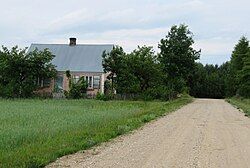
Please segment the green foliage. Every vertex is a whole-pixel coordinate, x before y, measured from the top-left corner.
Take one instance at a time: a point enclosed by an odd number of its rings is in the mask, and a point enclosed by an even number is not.
[[[108,80],[107,79],[104,83],[104,94],[108,94],[108,95],[113,93],[112,88],[112,81]]]
[[[95,145],[108,140],[122,134],[124,134],[143,125],[144,123],[175,110],[181,106],[190,102],[192,98],[181,98],[170,102],[153,102],[131,101],[111,101],[81,100],[24,100],[20,99],[16,100],[0,100],[0,150],[0,167],[43,167],[49,163],[64,155],[71,154],[81,150],[87,149]]]
[[[123,69],[120,74],[117,75],[117,79],[118,85],[117,89],[118,93],[133,93],[140,94],[145,92],[149,89],[162,84],[161,74],[162,74],[160,65],[157,61],[157,57],[152,49],[152,47],[148,47],[144,46],[140,47],[124,57],[124,62],[125,64]]]
[[[139,47],[131,53],[126,54],[121,47],[116,46],[110,53],[103,52],[103,67],[105,72],[110,73],[108,78],[111,79],[111,87],[113,91],[115,90],[118,94],[125,95],[129,94],[134,95],[139,95],[140,99],[148,100],[157,99],[162,99],[166,100],[175,97],[176,94],[187,90],[187,84],[195,66],[195,61],[200,57],[200,51],[195,51],[192,47],[193,43],[194,43],[192,34],[185,25],[173,26],[165,39],[162,39],[159,47],[161,51],[160,54],[155,54],[152,48],[147,46]]]
[[[203,66],[202,64],[198,63],[196,65],[194,75],[193,73],[191,83],[190,90],[190,94],[193,96],[203,98],[224,98],[225,96],[225,87],[224,74],[227,68],[227,64],[225,64],[220,67],[216,65],[207,65]]]
[[[239,95],[244,96],[242,97],[250,98],[250,50],[247,55],[243,60],[244,62],[243,67],[240,73],[239,78],[240,83],[239,85],[239,89],[238,91]]]
[[[84,77],[82,77],[75,83],[71,82],[70,91],[69,89],[68,97],[72,99],[75,99],[86,98],[86,94],[88,85],[87,84],[85,80],[84,81]]]
[[[105,72],[110,72],[111,77],[108,78],[112,79],[111,81],[111,85],[113,85],[117,93],[123,95],[129,94],[133,94],[140,95],[139,97],[146,97],[142,99],[161,99],[161,97],[155,97],[156,94],[152,93],[153,88],[158,88],[164,85],[164,77],[161,64],[158,61],[158,57],[154,53],[153,48],[144,46],[139,48],[128,54],[123,53],[122,48],[118,47],[114,48],[110,53],[104,53],[104,58],[103,63]],[[118,62],[119,66],[113,66],[114,62]],[[105,85],[109,84],[109,88],[110,86],[110,82]],[[164,94],[162,90],[162,92],[157,92]],[[107,93],[107,91],[104,92]]]
[[[76,82],[73,82],[73,81],[70,70],[68,70],[65,72],[67,79],[68,77],[69,83],[69,91],[64,90],[64,94],[66,98],[71,99],[77,99],[86,98],[86,94],[88,86],[88,85],[83,76],[79,78],[80,79]]]
[[[112,100],[113,99],[113,95],[111,94],[103,94],[99,92],[98,92],[96,96],[96,100],[100,100],[105,101]]]
[[[148,47],[144,46],[142,47],[138,47],[138,49],[127,55],[127,62],[128,70],[134,77],[139,87],[136,93],[140,92],[144,92],[148,90],[150,88],[152,88],[158,85],[161,85],[162,76],[161,67],[159,63],[157,61],[157,57],[152,49],[152,47]]]
[[[241,71],[244,64],[244,59],[247,55],[249,51],[249,42],[247,38],[243,36],[236,45],[232,54],[231,61],[232,66],[233,70],[237,71]]]
[[[20,49],[16,46],[9,50],[9,49],[3,46],[0,52],[0,96],[10,98],[20,97],[18,98],[24,97],[28,97],[32,96],[34,91],[39,87],[37,83],[38,79],[40,80],[49,79],[55,77],[56,73],[55,66],[51,62],[54,57],[48,50],[40,51],[36,50],[32,52],[26,53],[26,49]]]
[[[66,70],[66,72],[65,73],[67,78],[70,79],[71,77],[71,75],[70,70]]]
[[[112,80],[111,81],[111,90],[113,94],[115,89],[117,85],[117,80],[116,82],[115,78],[119,73],[120,75],[120,71],[123,71],[124,64],[124,60],[125,52],[124,52],[122,47],[118,46],[115,46],[110,53],[108,53],[105,51],[104,51],[102,56],[103,60],[102,62],[103,68],[105,73],[109,73],[108,79]]]
[[[229,97],[235,96],[235,95],[248,98],[250,97],[250,54],[249,43],[246,37],[242,37],[236,45],[233,52],[232,51],[232,56],[230,61],[225,63],[220,66],[215,65],[208,65],[204,66],[201,64],[197,64],[194,72],[190,81],[190,94],[196,97],[220,98]]]
[[[177,96],[177,92],[175,92],[168,87],[163,85],[160,85],[152,88],[150,88],[141,95],[140,99],[148,101],[152,100],[157,99],[165,101],[171,100],[176,98]]]
[[[246,37],[243,36],[236,45],[232,54],[231,61],[230,73],[230,77],[227,80],[229,90],[228,95],[232,96],[240,92],[242,93],[242,91],[239,91],[241,83],[242,82],[240,78],[244,64],[245,59],[248,55],[249,49],[249,42]]]
[[[227,99],[228,102],[236,106],[240,109],[242,109],[245,113],[246,116],[250,117],[250,99],[238,98],[232,97],[234,98]]]
[[[156,55],[151,47],[142,46],[130,53],[126,54],[121,47],[116,46],[110,53],[103,52],[103,63],[104,71],[110,73],[109,78],[111,81],[106,89],[105,93],[113,93],[115,92],[121,95],[137,95],[131,97],[138,97],[141,99],[146,100],[161,99],[166,100],[174,98],[179,93],[187,92],[196,97],[218,98],[222,98],[238,94],[239,96],[248,97],[250,96],[250,71],[250,59],[249,42],[246,37],[242,37],[236,45],[232,54],[231,61],[225,63],[220,66],[216,65],[204,65],[194,62],[199,59],[201,51],[196,51],[193,47],[194,42],[192,33],[185,24],[178,26],[174,25],[165,37],[161,40],[159,45],[160,53]]]
[[[186,85],[182,82],[188,82],[188,80],[190,76],[193,72],[193,70],[195,66],[195,60],[199,59],[200,55],[200,51],[197,51],[193,49],[192,45],[194,44],[193,35],[186,25],[181,25],[178,27],[179,26],[173,25],[170,31],[165,38],[160,41],[159,48],[160,49],[159,60],[163,66],[164,71],[167,76],[167,80],[166,81],[171,88],[174,89],[179,92],[183,89],[179,88],[179,87],[183,87]],[[173,87],[177,84],[181,85],[176,88]]]

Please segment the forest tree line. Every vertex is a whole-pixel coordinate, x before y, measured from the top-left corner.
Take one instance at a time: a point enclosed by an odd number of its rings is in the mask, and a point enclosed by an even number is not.
[[[246,37],[242,37],[236,45],[232,53],[231,60],[225,63],[220,66],[216,65],[204,65],[197,62],[199,60],[201,51],[197,51],[192,47],[194,43],[193,35],[186,25],[175,26],[175,24],[168,33],[165,38],[161,39],[159,46],[160,52],[156,54],[151,47],[144,46],[138,48],[130,53],[125,53],[122,47],[118,46],[114,47],[110,53],[103,52],[103,66],[105,72],[110,73],[108,77],[111,83],[105,84],[109,86],[109,93],[115,91],[119,94],[124,95],[129,95],[133,94],[138,95],[145,99],[170,99],[177,96],[180,93],[186,92],[195,97],[208,98],[220,98],[231,97],[236,95],[244,97],[250,97],[250,55],[249,42]]]
[[[196,62],[195,72],[193,76],[193,83],[190,88],[190,94],[196,97],[218,98],[222,98],[236,96],[244,97],[249,98],[250,96],[250,49],[249,42],[247,38],[243,36],[235,46],[231,56],[231,59],[220,66],[216,65],[207,65],[203,66],[202,64]]]
[[[110,92],[115,92],[122,95],[139,95],[140,98],[147,99],[160,99],[167,100],[176,97],[178,93],[187,92],[196,65],[195,61],[199,59],[200,55],[200,51],[196,51],[192,46],[194,44],[193,35],[186,25],[182,25],[178,26],[174,25],[168,33],[165,38],[161,39],[159,45],[160,53],[156,54],[153,50],[153,48],[145,46],[139,47],[130,53],[125,53],[122,47],[116,45],[110,53],[104,52],[103,55],[103,64],[104,72],[110,73],[108,77],[110,80]]]
[[[193,37],[193,33],[189,30],[187,25],[182,24],[172,26],[170,30],[164,38],[159,41],[159,53],[154,52],[153,47],[142,46],[129,53],[124,52],[123,48],[119,46],[115,46],[111,52],[103,52],[103,59],[102,63],[104,72],[108,73],[108,81],[105,82],[105,95],[102,96],[112,97],[115,93],[118,95],[135,95],[137,98],[147,100],[157,99],[168,100],[174,98],[181,93],[188,93],[193,96],[197,97],[218,98],[231,97],[236,95],[243,97],[250,97],[250,51],[249,42],[246,37],[242,37],[236,45],[232,53],[231,60],[221,65],[203,65],[197,62],[200,57],[201,51],[193,48],[194,41]],[[32,97],[34,93],[41,85],[41,80],[55,78],[56,74],[56,68],[51,62],[55,56],[49,50],[39,51],[35,51],[27,53],[25,49],[19,49],[17,46],[10,49],[3,47],[0,51],[0,97],[5,97],[9,98],[16,97],[23,98]],[[72,86],[70,91],[66,95],[71,98],[83,98],[86,91],[86,85],[82,79],[80,83]]]

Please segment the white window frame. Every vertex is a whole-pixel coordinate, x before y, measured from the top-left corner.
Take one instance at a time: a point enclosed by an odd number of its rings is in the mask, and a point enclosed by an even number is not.
[[[73,82],[76,83],[80,80],[80,76],[76,75],[73,77]]]
[[[93,76],[85,76],[85,80],[87,83],[89,89],[93,89]],[[91,78],[91,84],[89,83],[89,80]],[[89,85],[90,84],[90,85]]]
[[[96,89],[100,89],[101,81],[101,76],[97,75],[95,76],[93,76],[93,88]],[[99,79],[98,87],[95,88],[94,84],[95,78],[96,77],[100,78]]]

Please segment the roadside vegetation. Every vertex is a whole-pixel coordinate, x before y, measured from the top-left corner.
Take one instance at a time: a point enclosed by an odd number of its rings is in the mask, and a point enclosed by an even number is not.
[[[246,116],[250,117],[250,99],[234,98],[230,98],[232,99],[227,99],[228,102],[238,107],[238,108],[243,110],[246,115]]]
[[[0,48],[0,97],[7,98],[29,98],[34,96],[34,91],[41,87],[46,86],[46,81],[51,78],[55,77],[56,73],[55,66],[51,62],[55,56],[51,54],[51,52],[47,50],[41,51],[36,50],[32,52],[27,53],[25,49],[20,49],[16,46],[11,49],[5,48],[7,47],[2,47],[2,51]]]
[[[141,126],[145,123],[171,112],[192,101],[189,96],[184,96],[176,100],[167,102],[155,101],[150,102],[136,101],[107,101],[85,100],[4,100],[0,100],[0,167],[42,167],[62,156],[86,149],[115,137],[126,133]]]
[[[247,38],[243,36],[235,46],[232,53],[231,60],[221,65],[203,65],[198,62],[202,50],[195,50],[193,46],[195,42],[193,33],[189,29],[187,25],[173,25],[165,37],[160,40],[158,47],[160,52],[156,54],[152,47],[148,46],[140,46],[130,53],[126,53],[121,46],[114,46],[113,50],[109,53],[104,51],[102,64],[104,72],[109,73],[108,79],[105,83],[105,95],[98,94],[98,99],[107,100],[114,98],[115,94],[119,95],[125,99],[130,96],[134,99],[149,100],[161,99],[162,100],[168,100],[176,98],[179,93],[185,92],[195,97],[210,98],[223,98],[237,96],[246,98],[250,98],[250,51],[249,42]],[[3,47],[0,51],[0,97],[9,98],[28,98],[32,97],[38,88],[46,86],[46,79],[55,77],[56,71],[56,67],[50,63],[54,57],[48,50],[40,51],[35,51],[28,53],[24,50],[17,47],[10,49]],[[70,82],[69,91],[64,91],[67,98],[73,99],[77,99],[86,97],[86,83],[82,78],[81,82],[76,83]],[[68,79],[71,79],[70,70],[66,72]]]
[[[163,39],[160,40],[159,47],[160,51],[159,53],[155,53],[152,47],[145,46],[139,47],[130,53],[125,53],[122,47],[116,45],[110,53],[104,52],[103,55],[103,64],[104,72],[110,73],[108,77],[111,83],[110,87],[106,92],[110,94],[114,93],[114,90],[117,94],[124,95],[135,95],[142,99],[149,100],[158,99],[165,100],[174,99],[179,93],[188,92],[190,84],[188,79],[191,78],[195,68],[195,61],[199,59],[200,55],[200,51],[196,51],[193,47],[194,42],[192,33],[188,28],[188,26],[182,24],[178,26],[174,25]]]
[[[191,80],[190,94],[195,97],[208,98],[223,98],[237,96],[237,97],[250,98],[250,48],[248,39],[246,37],[242,37],[237,44],[236,44],[232,53],[231,60],[225,63],[220,66],[216,65],[207,65],[203,66],[203,65],[197,62],[193,76]]]
[[[0,167],[41,167],[61,156],[83,150],[139,127],[144,123],[176,109],[191,101],[190,97],[177,98],[184,92],[195,97],[222,98],[235,96],[245,98],[250,98],[250,55],[249,42],[246,37],[242,37],[236,45],[232,54],[231,60],[220,66],[216,65],[203,65],[197,62],[202,51],[193,49],[194,37],[187,25],[173,25],[166,36],[159,41],[159,53],[155,52],[151,46],[140,46],[130,53],[125,53],[121,46],[115,46],[111,52],[104,52],[102,64],[104,72],[109,74],[108,79],[105,83],[105,94],[98,93],[95,100],[86,100],[87,83],[82,77],[78,82],[74,82],[69,70],[65,72],[69,80],[69,91],[64,91],[65,96],[69,100],[40,100],[36,99],[24,100],[14,98],[33,98],[37,90],[47,86],[47,79],[55,78],[56,68],[51,62],[55,56],[47,50],[27,53],[25,49],[19,49],[15,47],[8,49],[4,46],[0,51],[0,98],[13,98],[8,100],[0,99]],[[244,109],[249,109],[249,99],[242,100],[230,99]],[[140,101],[114,101],[119,99],[125,100],[142,100]],[[55,87],[54,93],[59,89]]]
[[[236,96],[246,98],[250,98],[250,51],[249,42],[247,38],[243,36],[235,46],[232,53],[231,60],[221,65],[204,65],[197,62],[199,59],[201,51],[197,51],[192,47],[194,43],[193,35],[185,24],[178,26],[173,26],[166,36],[166,37],[160,40],[159,46],[160,52],[156,54],[151,47],[144,46],[137,49],[130,53],[125,53],[121,47],[117,46],[109,53],[103,53],[103,66],[105,72],[111,72],[109,78],[112,84],[111,91],[114,90],[119,94],[125,95],[132,94],[140,94],[143,99],[160,99],[167,100],[175,97],[179,93],[186,92],[195,97],[202,98],[223,98]]]

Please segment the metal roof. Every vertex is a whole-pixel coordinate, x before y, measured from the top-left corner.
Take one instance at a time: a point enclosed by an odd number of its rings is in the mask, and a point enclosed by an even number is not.
[[[105,51],[110,52],[114,46],[110,44],[104,45],[78,45],[72,46],[65,44],[31,44],[30,48],[29,48],[28,52],[34,51],[37,47],[38,50],[50,49],[49,50],[55,57],[52,62],[57,67],[55,68],[59,71],[65,71],[67,70],[81,72],[103,72],[102,63],[102,53]]]

